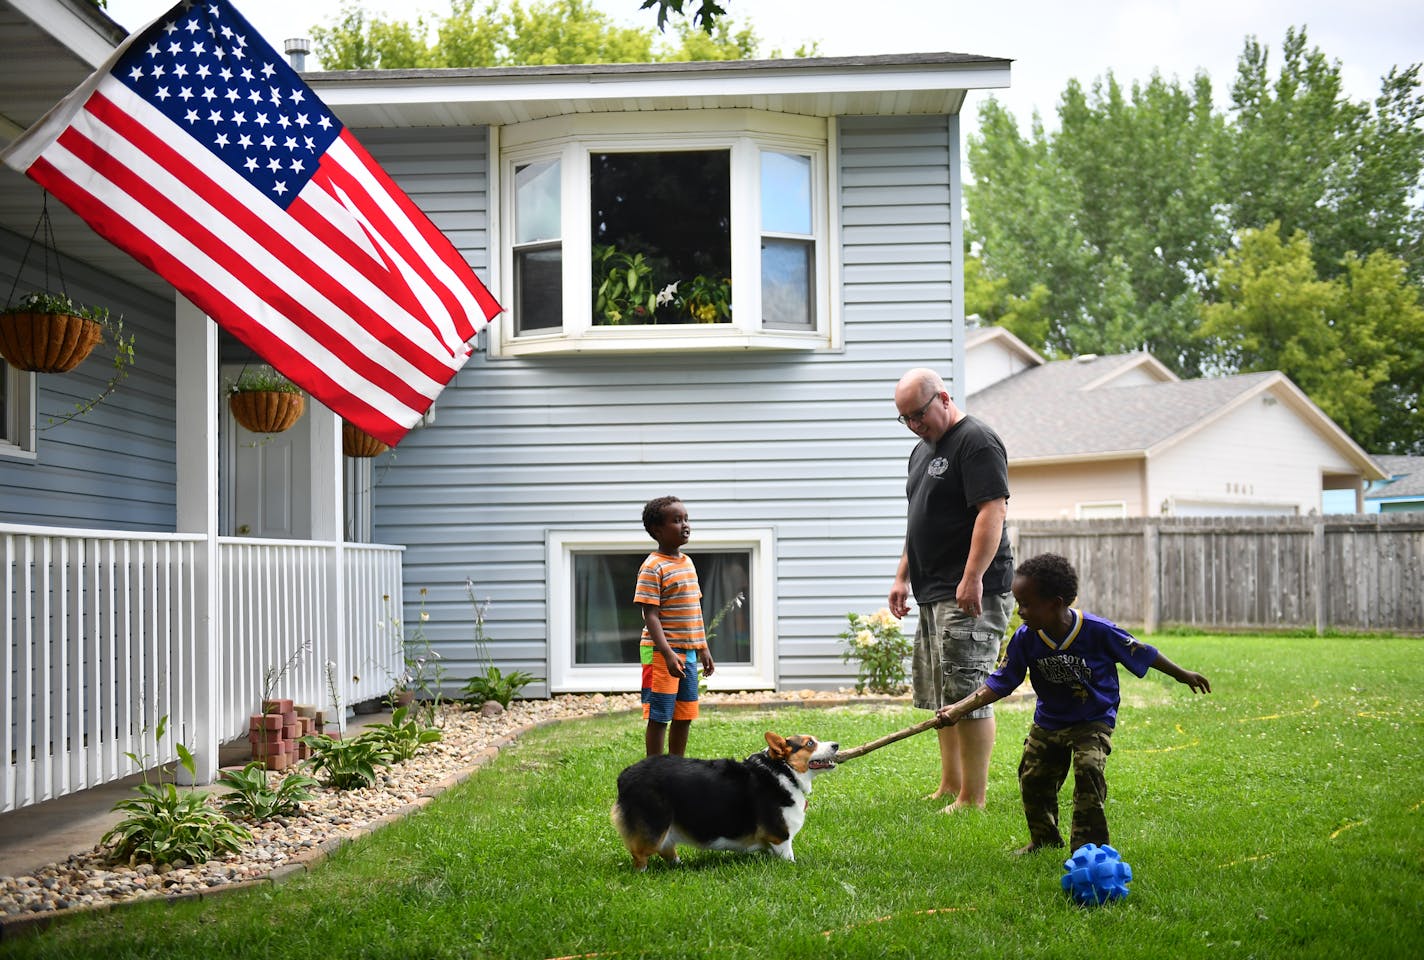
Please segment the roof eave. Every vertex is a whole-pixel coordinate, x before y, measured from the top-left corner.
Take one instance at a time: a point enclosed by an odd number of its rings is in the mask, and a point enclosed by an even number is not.
[[[429,70],[312,72],[303,77],[338,114],[370,108],[399,112],[437,105],[464,108],[465,114],[487,115],[490,122],[520,114],[547,115],[573,111],[573,103],[637,104],[637,109],[673,109],[740,105],[748,98],[818,98],[828,116],[833,104],[848,97],[879,97],[889,104],[914,99],[917,106],[902,111],[956,113],[968,90],[1006,88],[1010,82],[1010,61],[996,58],[933,54],[874,57],[692,63],[624,64]]]
[[[1068,454],[1023,457],[1019,456],[1009,456],[1008,467],[1035,466],[1044,466],[1104,461],[1125,460],[1129,461],[1147,459],[1148,451],[1140,449],[1126,449]]]

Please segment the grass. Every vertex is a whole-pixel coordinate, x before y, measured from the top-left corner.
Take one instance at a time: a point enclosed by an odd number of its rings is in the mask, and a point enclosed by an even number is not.
[[[1136,873],[1127,900],[1098,908],[1078,908],[1059,893],[1060,856],[1012,857],[1007,852],[1027,841],[1014,778],[1028,707],[1001,705],[987,813],[946,817],[921,796],[932,786],[937,764],[933,737],[919,736],[848,763],[819,780],[793,865],[762,856],[683,850],[683,867],[635,873],[606,816],[618,770],[642,754],[642,721],[619,717],[568,723],[534,732],[424,811],[344,848],[315,871],[281,886],[196,902],[152,903],[62,921],[39,935],[0,943],[0,954],[16,957],[442,958],[447,957],[1054,957],[1418,957],[1424,941],[1424,639],[1164,637],[1165,653],[1210,677],[1215,694],[1199,697],[1155,671],[1142,681],[1122,672],[1125,698],[1108,772],[1112,840]],[[694,755],[746,755],[760,744],[762,731],[809,732],[856,745],[924,717],[896,706],[822,709],[708,710],[692,729]]]

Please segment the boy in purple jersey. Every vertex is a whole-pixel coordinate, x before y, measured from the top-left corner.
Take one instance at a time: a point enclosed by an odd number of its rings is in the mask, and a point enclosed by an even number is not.
[[[1202,693],[1211,692],[1204,675],[1178,667],[1151,645],[1141,643],[1112,622],[1070,607],[1078,592],[1077,574],[1067,560],[1054,554],[1041,554],[1022,563],[1015,571],[1012,588],[1023,623],[1010,640],[996,670],[970,695],[936,712],[944,724],[952,724],[979,707],[1007,696],[1029,675],[1038,701],[1019,769],[1019,781],[1031,841],[1016,854],[1064,846],[1058,823],[1058,795],[1071,761],[1074,771],[1074,802],[1070,850],[1088,843],[1109,844],[1104,807],[1107,791],[1104,772],[1119,703],[1117,664],[1121,663],[1140,678],[1152,667]]]

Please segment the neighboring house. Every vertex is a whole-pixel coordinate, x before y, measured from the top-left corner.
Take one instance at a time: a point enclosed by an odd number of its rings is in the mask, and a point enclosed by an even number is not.
[[[210,759],[215,742],[240,735],[263,675],[303,641],[315,647],[283,682],[300,697],[322,698],[334,678],[345,702],[382,693],[383,636],[419,611],[452,685],[480,669],[472,599],[491,601],[483,624],[495,664],[541,677],[525,693],[636,689],[634,571],[651,544],[639,521],[644,501],[671,492],[688,502],[708,614],[745,592],[718,631],[716,688],[837,687],[855,675],[840,655],[845,613],[882,607],[903,541],[905,460],[914,438],[894,421],[893,383],[911,365],[963,371],[960,111],[970,91],[1008,86],[1008,60],[935,53],[831,59],[308,74],[311,85],[448,235],[506,308],[420,428],[376,462],[342,460],[337,417],[316,403],[291,432],[254,444],[218,403],[222,382],[254,359],[147,270],[107,245],[67,211],[48,205],[69,293],[116,308],[139,333],[137,372],[90,415],[44,433],[46,422],[103,381],[102,365],[59,376],[4,372],[0,446],[0,537],[12,544],[6,614],[12,637],[6,755],[56,756],[54,770],[19,771],[18,803],[126,774],[121,758],[142,725],[171,712],[188,744]],[[0,4],[0,144],[11,141],[106,58],[123,33],[87,3]],[[657,323],[630,323],[632,302],[594,304],[600,264],[640,252],[654,258],[653,294],[674,280],[705,323],[656,311]],[[41,191],[6,169],[0,173],[0,275],[12,280],[42,210]],[[161,579],[141,610],[119,610],[118,658],[143,662],[128,674],[73,606],[113,601],[87,577],[138,582]],[[40,719],[58,702],[87,723],[133,698],[142,709],[117,708],[123,740],[99,769],[83,771],[93,753],[65,755],[82,722]],[[138,538],[145,561],[120,570],[95,558],[128,555],[125,537]],[[69,603],[34,571],[45,567],[75,578]],[[394,572],[349,569],[368,554],[397,557]],[[21,288],[44,279],[32,251]]]
[[[1376,455],[1376,459],[1386,476],[1372,482],[1367,486],[1364,496],[1364,513],[1386,513],[1424,511],[1424,456],[1408,456]]]
[[[1320,514],[1324,490],[1349,490],[1359,505],[1364,483],[1382,477],[1381,468],[1282,373],[1272,372],[1183,381],[1146,352],[1046,362],[1005,330],[986,328],[973,330],[966,339],[969,380],[976,385],[967,398],[967,411],[989,423],[1003,438],[1010,459],[1010,518],[1073,519],[1147,516],[1274,516]]]

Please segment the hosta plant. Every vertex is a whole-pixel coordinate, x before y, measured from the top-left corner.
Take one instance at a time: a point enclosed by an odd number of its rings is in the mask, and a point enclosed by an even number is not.
[[[157,866],[178,862],[201,863],[221,854],[236,853],[251,836],[248,830],[208,804],[206,795],[193,790],[180,793],[175,784],[163,782],[161,771],[157,783],[148,782],[149,756],[127,752],[126,756],[143,771],[144,782],[135,788],[136,795],[117,802],[112,809],[125,812],[127,816],[101,838],[101,846],[109,847],[113,858],[134,865],[145,861]],[[190,751],[180,742],[176,747],[180,764],[194,780],[195,762]],[[160,744],[166,732],[167,716],[159,720],[155,732],[155,743]]]
[[[230,815],[260,822],[282,816],[298,815],[301,802],[312,799],[311,788],[319,784],[314,778],[298,773],[290,773],[274,783],[261,760],[254,760],[238,771],[222,771],[219,781],[231,789],[222,796],[222,809]]]
[[[307,762],[318,774],[326,785],[342,790],[351,790],[372,786],[376,781],[378,769],[391,765],[392,757],[382,742],[364,736],[348,739],[334,739],[322,733],[301,738],[311,749],[312,754]]]
[[[377,723],[369,725],[359,738],[374,740],[397,762],[411,759],[424,747],[441,739],[441,731],[424,725],[412,715],[409,707],[399,707],[393,713],[390,723]]]

